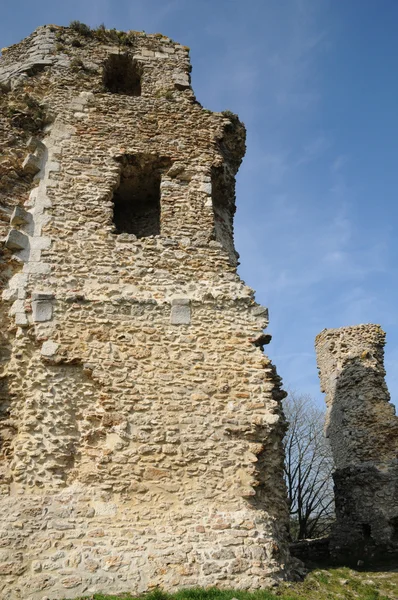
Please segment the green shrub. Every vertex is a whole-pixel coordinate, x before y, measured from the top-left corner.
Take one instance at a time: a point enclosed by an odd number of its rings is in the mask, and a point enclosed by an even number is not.
[[[37,100],[29,94],[25,94],[23,98],[16,103],[8,106],[6,112],[7,117],[10,119],[13,126],[30,133],[37,133],[42,130],[45,120],[46,115],[43,109]]]
[[[238,115],[229,110],[224,110],[223,112],[222,110],[222,115],[228,118],[232,121],[239,121],[239,119]]]
[[[169,89],[161,89],[156,92],[156,97],[159,98],[164,98],[170,100],[171,100],[174,98],[173,91]]]
[[[7,94],[10,90],[10,86],[4,83],[0,83],[0,94]]]
[[[92,35],[92,31],[90,27],[85,24],[80,22],[81,21],[73,20],[75,21],[71,21],[69,27],[80,35],[84,36],[85,37],[89,37]]]
[[[102,24],[92,31],[93,35],[101,42],[106,43],[106,42],[116,44],[120,46],[126,46],[131,47],[134,43],[134,36],[132,33],[128,33],[121,31],[117,30],[114,28],[110,29],[106,29],[105,25]]]
[[[84,70],[84,64],[82,60],[76,57],[71,60],[70,67],[73,72],[77,72],[81,70]]]

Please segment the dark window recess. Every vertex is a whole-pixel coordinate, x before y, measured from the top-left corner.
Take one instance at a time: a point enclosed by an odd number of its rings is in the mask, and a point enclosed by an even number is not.
[[[127,54],[113,54],[109,55],[104,64],[103,71],[103,84],[106,89],[112,93],[129,95],[134,96],[141,96],[141,69],[136,60]]]
[[[227,250],[231,256],[235,255],[233,239],[233,219],[235,211],[235,183],[233,178],[224,167],[212,168],[212,198],[214,217],[214,221],[215,237],[223,246]]]
[[[161,212],[160,201],[160,187],[162,171],[169,166],[169,161],[152,155],[141,155],[139,156],[123,156],[120,161],[122,165],[120,184],[114,193],[113,199],[114,205],[114,222],[116,229],[116,233],[127,233],[134,234],[139,238],[160,234],[160,216]]]
[[[397,517],[393,517],[389,522],[390,525],[392,529],[392,534],[391,541],[395,543],[397,543],[398,541],[398,515]]]
[[[367,523],[363,523],[362,526],[362,531],[364,539],[365,539],[369,540],[371,537],[371,526]]]

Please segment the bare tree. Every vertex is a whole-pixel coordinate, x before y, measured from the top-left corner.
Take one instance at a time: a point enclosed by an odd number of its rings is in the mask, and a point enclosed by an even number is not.
[[[289,425],[284,441],[285,457],[285,476],[290,504],[291,530],[292,539],[296,540],[320,537],[328,533],[334,517],[334,500],[332,475],[333,467],[333,460],[328,440],[324,436],[323,429],[325,418],[325,412],[316,406],[312,396],[290,392],[284,402],[284,412]]]

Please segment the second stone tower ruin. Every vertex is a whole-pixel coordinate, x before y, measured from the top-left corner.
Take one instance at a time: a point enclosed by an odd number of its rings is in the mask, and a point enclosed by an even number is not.
[[[327,413],[326,433],[330,440],[336,468],[334,476],[336,509],[336,521],[331,540],[331,554],[337,561],[352,564],[392,559],[396,562],[398,555],[398,422],[385,381],[384,358],[385,334],[378,325],[359,325],[337,329],[324,330],[316,338],[317,357],[322,391],[326,393]]]

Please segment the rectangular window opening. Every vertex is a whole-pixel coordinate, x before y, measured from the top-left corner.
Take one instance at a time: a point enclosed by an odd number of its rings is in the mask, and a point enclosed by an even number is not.
[[[141,96],[141,68],[137,61],[131,57],[128,53],[123,54],[110,54],[104,63],[103,70],[103,84],[106,90],[112,93],[134,96]]]
[[[226,251],[236,260],[236,253],[234,248],[233,231],[233,220],[236,209],[235,204],[235,180],[225,167],[216,167],[212,169],[211,182],[212,180],[212,201],[214,217],[214,225],[215,239],[220,242]]]
[[[134,234],[139,238],[160,235],[161,229],[161,213],[160,188],[162,171],[169,166],[167,160],[151,155],[130,156],[126,155],[119,160],[122,164],[120,183],[113,196],[114,210],[113,219],[117,234],[124,233]]]

